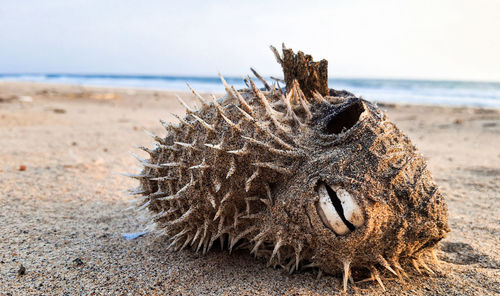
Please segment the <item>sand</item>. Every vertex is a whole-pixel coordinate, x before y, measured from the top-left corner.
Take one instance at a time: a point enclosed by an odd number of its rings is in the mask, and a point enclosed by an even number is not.
[[[0,295],[297,295],[328,295],[341,294],[341,282],[338,276],[324,276],[318,279],[315,271],[290,274],[281,269],[270,268],[244,251],[229,253],[216,248],[205,256],[186,250],[179,252],[165,251],[165,239],[148,234],[133,240],[125,240],[122,234],[142,231],[145,223],[137,212],[128,209],[132,204],[123,191],[136,186],[136,181],[120,176],[120,172],[136,173],[139,167],[130,152],[141,153],[133,146],[150,144],[152,140],[141,130],[146,129],[160,135],[165,133],[157,119],[174,120],[170,112],[183,115],[183,110],[175,99],[173,92],[5,82],[0,82]],[[374,283],[368,282],[351,285],[347,293],[360,295],[500,295],[500,110],[384,104],[389,116],[410,137],[426,158],[430,169],[448,200],[451,232],[436,251],[442,265],[435,276],[419,275],[412,270],[410,280],[403,283],[384,272],[386,292]],[[187,93],[177,93],[192,103],[194,99]]]

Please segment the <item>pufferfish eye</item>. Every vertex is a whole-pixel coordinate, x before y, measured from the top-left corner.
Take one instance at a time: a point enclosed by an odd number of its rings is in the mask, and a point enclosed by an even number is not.
[[[326,183],[320,182],[317,191],[319,197],[319,201],[316,206],[317,212],[325,226],[332,230],[338,235],[345,235],[353,231],[364,224],[364,216],[360,207],[350,193],[340,187],[334,190],[329,186]]]
[[[351,102],[346,106],[342,107],[338,112],[330,116],[327,120],[326,128],[325,129],[325,133],[330,134],[338,134],[345,130],[347,130],[354,126],[359,119],[361,115],[365,110],[364,103],[358,99]]]

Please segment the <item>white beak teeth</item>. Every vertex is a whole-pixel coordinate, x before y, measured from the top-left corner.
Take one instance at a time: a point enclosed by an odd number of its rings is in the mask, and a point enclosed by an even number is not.
[[[345,190],[340,188],[336,190],[337,196],[341,202],[344,213],[346,220],[350,222],[355,228],[362,226],[364,223],[364,216],[361,209],[358,205],[353,197]]]
[[[317,208],[318,213],[324,224],[332,230],[338,235],[344,235],[350,232],[345,223],[342,220],[332,203],[329,195],[325,185],[324,184],[320,184],[318,189],[318,193],[320,198]]]
[[[335,190],[329,188],[322,182],[318,187],[319,202],[317,205],[317,211],[324,224],[338,235],[345,235],[353,231],[364,224],[364,216],[361,209],[357,204],[355,200],[346,190],[339,188]]]

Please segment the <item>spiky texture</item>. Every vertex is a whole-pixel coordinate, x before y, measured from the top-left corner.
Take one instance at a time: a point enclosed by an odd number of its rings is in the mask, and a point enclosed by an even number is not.
[[[330,96],[319,95],[305,96],[296,81],[287,94],[274,87],[269,91],[262,91],[249,79],[250,89],[237,91],[222,80],[226,86],[227,96],[210,102],[193,91],[202,104],[201,110],[193,110],[186,105],[187,113],[177,126],[163,122],[168,134],[164,139],[153,135],[156,145],[153,149],[143,148],[150,155],[149,159],[138,158],[144,168],[140,174],[132,176],[140,180],[140,187],[133,192],[143,196],[142,207],[149,209],[157,228],[170,237],[171,241],[168,247],[176,250],[191,246],[194,250],[206,253],[217,240],[230,251],[236,247],[246,248],[259,257],[267,258],[270,264],[282,266],[291,272],[304,267],[316,267],[328,273],[344,272],[344,288],[351,268],[371,270],[373,279],[381,283],[377,268],[382,266],[401,277],[408,262],[427,268],[420,256],[431,250],[448,231],[446,203],[425,166],[425,162],[407,137],[376,106],[349,93],[330,90]],[[346,235],[338,235],[326,226],[317,212],[318,197],[317,188],[320,182],[341,187],[352,194],[362,209],[365,223]]]

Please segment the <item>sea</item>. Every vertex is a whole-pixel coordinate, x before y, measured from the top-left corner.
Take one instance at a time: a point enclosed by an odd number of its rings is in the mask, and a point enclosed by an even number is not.
[[[424,104],[481,107],[488,108],[500,108],[500,82],[451,81],[429,80],[372,79],[332,78],[329,82],[329,87],[340,90],[344,89],[371,101],[390,103]],[[111,87],[143,88],[150,89],[188,91],[187,82],[197,91],[219,93],[225,91],[219,77],[175,76],[141,75],[113,75],[91,74],[0,74],[0,81],[23,81],[49,83],[56,83]],[[225,77],[226,81],[238,89],[246,87],[241,77]]]

